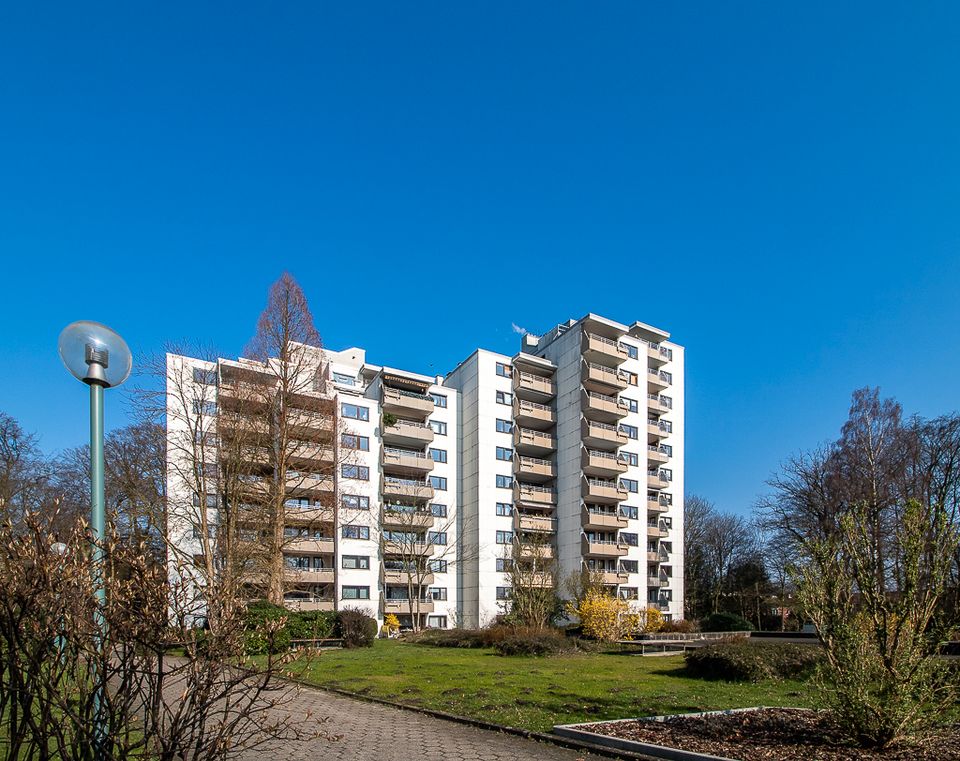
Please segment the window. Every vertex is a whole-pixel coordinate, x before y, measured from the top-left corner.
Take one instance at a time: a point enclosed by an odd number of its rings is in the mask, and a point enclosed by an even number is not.
[[[668,456],[672,456],[672,445],[660,444],[659,446],[659,450]]]
[[[510,476],[497,474],[496,477],[496,484],[497,488],[512,488],[512,477]]]
[[[341,476],[346,479],[369,480],[369,467],[349,464],[342,464],[341,469]]]
[[[638,565],[638,561],[634,560],[628,560],[624,559],[620,561],[620,568],[622,572],[628,573],[638,573],[639,566]]]
[[[496,544],[510,544],[513,539],[513,531],[496,531]]]
[[[341,445],[347,449],[365,451],[369,451],[369,437],[346,433],[341,433]]]
[[[341,413],[343,417],[353,419],[364,421],[369,421],[369,408],[347,403],[341,403]]]
[[[359,569],[366,570],[370,568],[370,560],[369,556],[360,556],[344,555],[342,558],[342,567],[345,569]]]
[[[441,394],[431,393],[430,396],[433,400],[435,406],[439,408],[447,408],[447,397]]]
[[[659,420],[659,428],[667,433],[672,433],[672,422],[668,420]]]
[[[370,505],[368,496],[343,494],[341,498],[341,506],[346,509],[369,510]]]
[[[666,396],[661,394],[659,397],[661,404],[669,409],[672,409],[672,397]]]
[[[333,383],[349,386],[356,386],[356,378],[352,376],[346,375],[341,373],[333,372]]]
[[[447,628],[447,617],[442,615],[429,615],[427,618],[427,628],[442,629]]]
[[[355,600],[362,599],[366,600],[370,599],[370,590],[368,586],[343,586],[341,590],[341,598],[345,600]]]
[[[501,503],[497,502],[496,505],[496,515],[506,517],[512,516],[513,508],[512,503]]]
[[[431,572],[436,573],[447,573],[447,560],[430,560],[428,563],[428,567]]]
[[[630,344],[621,342],[620,344],[627,352],[629,359],[638,359],[639,355],[638,347]]]
[[[623,478],[625,479],[620,479],[620,484],[628,491],[632,493],[637,493],[639,485],[637,480],[633,479],[627,479]]]
[[[429,596],[432,600],[439,601],[447,601],[447,588],[443,587],[429,587]]]
[[[368,526],[346,525],[341,527],[341,536],[345,539],[363,539],[365,540],[370,538],[370,531]]]
[[[496,391],[496,402],[500,404],[511,405],[513,396],[511,393],[502,391]]]
[[[213,415],[216,414],[217,407],[216,403],[212,401],[207,401],[199,399],[195,399],[193,403],[193,409],[195,414]]]
[[[629,411],[634,413],[638,412],[638,404],[636,400],[621,396],[620,399],[621,402],[625,403]]]
[[[447,423],[442,421],[434,420],[430,420],[429,425],[430,429],[436,434],[446,436],[447,434]]]
[[[431,475],[428,480],[435,490],[447,491],[447,478],[438,476]]]
[[[638,454],[633,452],[621,451],[619,457],[620,460],[625,462],[631,466],[638,466],[639,462]]]
[[[496,587],[496,600],[506,600],[510,599],[510,587]]]
[[[218,496],[215,494],[207,494],[205,500],[207,508],[216,508],[218,505]],[[193,498],[193,507],[200,507],[200,495],[194,491]]]
[[[621,599],[626,600],[638,600],[638,587],[622,587],[622,585],[619,589],[619,595]]]
[[[503,447],[496,447],[496,459],[503,461],[511,461],[513,452],[512,453],[512,449]]]
[[[625,424],[620,424],[619,429],[622,433],[626,434],[628,438],[633,439],[638,439],[638,428],[634,426]]]
[[[217,370],[215,369],[194,368],[193,373],[193,379],[195,383],[206,385],[217,385]]]
[[[666,468],[661,468],[659,471],[660,478],[667,481],[672,481],[672,469]]]
[[[513,424],[511,420],[496,419],[496,428],[497,432],[504,433],[512,433],[513,428]]]
[[[430,448],[428,451],[428,455],[434,462],[441,463],[447,463],[447,450],[434,448]]]
[[[619,536],[622,541],[626,544],[630,546],[638,546],[638,534],[625,532],[620,532]]]
[[[512,558],[496,558],[496,572],[507,572],[511,569],[512,565]]]
[[[628,519],[638,519],[639,513],[637,506],[624,505],[620,505],[620,512],[622,516]]]
[[[433,531],[429,531],[427,535],[427,544],[447,545],[447,532]]]
[[[668,384],[672,384],[672,374],[668,372],[664,371],[660,371],[659,377]]]
[[[435,517],[439,517],[443,518],[447,517],[447,505],[438,503],[430,503],[430,510],[431,514]]]
[[[638,377],[636,373],[626,372],[628,385],[638,386]]]
[[[498,376],[508,378],[512,377],[512,367],[507,364],[498,362],[496,365],[496,373]]]

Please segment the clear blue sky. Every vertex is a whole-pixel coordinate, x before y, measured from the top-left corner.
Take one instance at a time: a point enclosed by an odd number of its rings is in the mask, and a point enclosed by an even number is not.
[[[836,434],[853,388],[872,383],[925,416],[958,409],[960,298],[960,6],[956,3],[363,3],[6,3],[0,11],[0,250],[5,284],[1,308],[5,368],[0,404],[53,450],[85,441],[85,389],[62,370],[54,350],[58,331],[75,318],[99,319],[119,330],[136,350],[156,350],[166,338],[205,338],[233,356],[251,334],[269,284],[286,268],[300,279],[328,347],[366,346],[370,361],[435,373],[450,369],[476,346],[512,353],[518,344],[511,322],[537,332],[589,311],[666,327],[688,350],[687,486],[730,510],[747,510],[780,458]],[[111,394],[108,425],[123,424],[121,394]]]

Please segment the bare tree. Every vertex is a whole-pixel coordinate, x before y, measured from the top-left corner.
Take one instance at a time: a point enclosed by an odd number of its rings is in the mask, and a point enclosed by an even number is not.
[[[707,603],[711,596],[713,581],[707,558],[707,546],[706,539],[709,527],[716,514],[715,506],[702,496],[690,494],[684,500],[684,613],[686,618],[698,619],[707,613]]]
[[[35,508],[41,503],[45,487],[49,477],[49,469],[43,459],[38,446],[36,436],[24,431],[18,422],[8,414],[0,412],[0,507],[2,518],[18,522],[26,512]]]
[[[559,570],[550,533],[530,532],[523,536],[514,536],[513,540],[505,549],[503,559],[505,579],[510,589],[510,598],[501,604],[505,620],[518,625],[539,628],[549,627],[562,613],[563,607],[557,592]]]

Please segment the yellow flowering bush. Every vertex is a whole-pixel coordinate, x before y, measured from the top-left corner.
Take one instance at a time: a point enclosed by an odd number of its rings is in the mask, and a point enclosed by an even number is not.
[[[611,642],[624,638],[639,628],[636,614],[631,613],[627,602],[600,590],[587,590],[579,600],[567,603],[567,614],[579,618],[584,635],[600,641]]]

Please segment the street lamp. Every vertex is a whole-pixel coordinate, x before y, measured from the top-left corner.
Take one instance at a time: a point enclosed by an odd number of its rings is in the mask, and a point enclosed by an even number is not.
[[[96,626],[98,632],[95,644],[99,659],[103,641],[105,590],[102,570],[103,560],[102,548],[105,535],[103,401],[103,390],[123,383],[130,374],[132,363],[131,352],[122,338],[107,326],[91,321],[77,321],[67,326],[61,333],[58,340],[58,350],[61,360],[72,375],[90,387],[90,451],[92,556],[94,590],[97,601]],[[104,758],[104,741],[106,733],[106,723],[103,714],[103,674],[98,676],[94,697],[94,756],[97,761]]]

